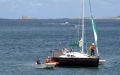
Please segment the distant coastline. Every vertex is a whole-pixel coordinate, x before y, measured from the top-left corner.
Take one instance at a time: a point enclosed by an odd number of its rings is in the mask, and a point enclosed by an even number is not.
[[[48,20],[53,19],[53,20],[55,19],[51,18],[46,19],[48,18],[44,19],[31,18],[24,18],[26,19],[22,18],[21,19],[17,19],[18,20]],[[110,20],[108,19],[113,20],[111,19],[116,20],[120,20],[120,16],[118,16],[116,17],[104,18],[93,18],[96,19],[100,20],[104,19],[103,20],[105,19],[108,20],[106,19]],[[58,19],[76,19],[74,20],[78,19],[82,19],[80,18],[55,18]],[[92,19],[89,17],[85,17],[85,19]],[[1,19],[7,19],[8,20],[10,18],[0,18]],[[13,20],[17,20],[15,19],[13,19]]]

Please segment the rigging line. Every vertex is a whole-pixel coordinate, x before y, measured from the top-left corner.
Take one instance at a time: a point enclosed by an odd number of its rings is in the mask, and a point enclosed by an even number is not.
[[[91,4],[90,0],[89,1],[90,11],[92,15]]]
[[[62,34],[64,34],[62,38],[62,39],[65,38],[69,39],[67,40],[69,41],[65,43],[68,44],[69,44],[70,38],[70,25],[67,25],[67,28],[65,25],[66,31]],[[69,20],[71,17],[71,12],[72,14],[71,10],[72,12],[73,7],[72,9],[73,1],[71,5],[70,3],[71,7],[70,5],[70,10],[67,12],[70,12],[70,14],[68,16]],[[67,20],[65,21],[68,22],[70,24],[69,22],[71,21]],[[68,36],[65,35],[68,34]],[[67,37],[68,37],[69,38],[67,38]]]
[[[71,34],[72,34],[72,32],[70,32],[71,23],[73,25],[74,22],[72,19],[71,20],[68,20],[69,23],[70,23],[70,25],[67,25],[67,28],[66,29],[67,32],[64,33],[63,32],[64,36],[62,36],[62,40],[63,40],[63,38],[67,38],[68,39],[68,42],[66,44],[68,44],[69,45],[71,40]],[[70,9],[69,12],[70,13],[68,17],[69,19],[72,18],[72,15],[71,14],[73,14],[74,15],[75,14],[73,10],[75,8],[76,5],[75,3],[77,3],[76,1],[71,0]],[[68,36],[66,36],[66,33],[68,33]],[[67,21],[67,20],[66,20]],[[71,21],[72,20],[72,21]],[[66,26],[65,26],[66,27]]]
[[[89,50],[88,50],[87,39],[86,38],[87,38],[85,33],[85,48],[86,48],[87,54]],[[86,32],[85,32],[86,33]]]
[[[76,7],[76,3],[77,3],[77,1],[72,0],[72,4],[71,5],[70,15],[72,17],[72,15],[74,16],[75,15],[75,13],[76,12],[74,8]],[[74,38],[73,39],[70,37],[71,36],[70,33],[72,33],[72,32],[69,32],[69,41],[68,41],[68,44],[70,44],[70,41],[73,40]],[[72,25],[75,25],[73,24],[74,22],[73,20],[70,22]],[[70,31],[70,29],[68,28],[68,31]],[[71,14],[73,14],[71,15]],[[70,26],[69,26],[70,27]]]

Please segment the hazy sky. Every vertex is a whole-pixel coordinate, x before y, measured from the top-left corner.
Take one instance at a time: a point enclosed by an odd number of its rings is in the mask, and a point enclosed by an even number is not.
[[[53,19],[56,18],[77,18],[81,17],[81,0],[0,0],[0,18],[18,19],[19,19],[24,15],[28,16],[28,18],[36,18],[40,19],[53,18]],[[119,16],[120,14],[120,0],[91,0],[91,1],[93,16],[97,18],[101,18],[112,17]],[[85,0],[85,16],[88,17],[90,16],[89,4],[89,0]]]

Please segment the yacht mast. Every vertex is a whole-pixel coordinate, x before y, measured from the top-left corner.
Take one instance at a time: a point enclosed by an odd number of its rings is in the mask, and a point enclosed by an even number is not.
[[[82,53],[84,53],[84,0],[82,0]]]

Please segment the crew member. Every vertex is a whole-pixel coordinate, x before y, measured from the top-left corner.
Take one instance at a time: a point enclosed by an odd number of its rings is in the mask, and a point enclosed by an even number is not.
[[[96,48],[93,42],[92,44],[89,48],[91,51],[91,56],[92,56],[96,55],[94,53],[95,48]]]
[[[49,55],[47,59],[46,58],[46,63],[52,62],[51,61]]]
[[[65,54],[69,51],[64,47],[62,49],[62,53]]]

